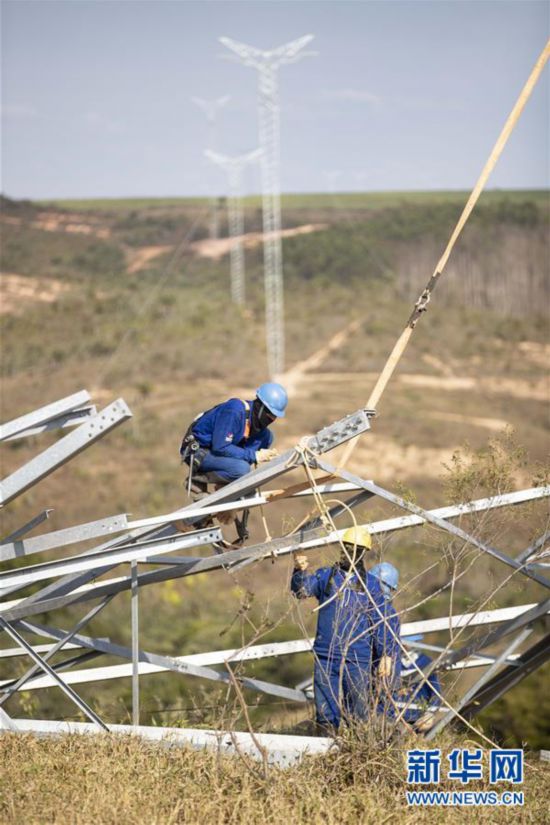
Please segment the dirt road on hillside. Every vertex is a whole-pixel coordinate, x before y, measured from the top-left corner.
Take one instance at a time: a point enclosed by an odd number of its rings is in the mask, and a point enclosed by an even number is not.
[[[245,248],[253,248],[263,243],[264,235],[262,232],[254,232],[241,235],[234,238],[202,239],[191,244],[191,248],[197,256],[217,260],[228,254],[236,243],[240,241]],[[283,238],[306,234],[323,230],[327,228],[327,224],[308,224],[300,226],[281,230],[279,236]],[[268,237],[278,234],[276,233],[268,233]]]

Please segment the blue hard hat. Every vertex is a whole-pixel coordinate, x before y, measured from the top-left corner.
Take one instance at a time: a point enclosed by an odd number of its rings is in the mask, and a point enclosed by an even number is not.
[[[383,591],[386,596],[389,596],[391,590],[397,590],[399,579],[399,574],[397,569],[391,564],[386,562],[381,563],[376,565],[368,571],[379,580]]]
[[[265,406],[270,412],[278,418],[284,417],[286,408],[288,403],[288,396],[286,391],[282,385],[272,382],[268,382],[261,385],[257,391],[256,396]]]

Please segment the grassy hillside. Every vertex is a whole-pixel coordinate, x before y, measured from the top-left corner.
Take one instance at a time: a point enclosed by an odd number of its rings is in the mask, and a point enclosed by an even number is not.
[[[86,386],[100,406],[122,395],[134,411],[133,420],[18,499],[2,514],[4,536],[45,507],[56,507],[47,526],[52,530],[124,511],[138,517],[171,511],[185,502],[178,451],[180,437],[192,415],[232,394],[250,396],[266,374],[261,248],[247,249],[247,306],[242,312],[230,304],[228,258],[201,258],[194,243],[207,235],[207,204],[186,199],[63,203],[52,205],[4,202],[2,212],[4,289],[11,302],[2,319],[2,420],[7,420]],[[355,452],[349,468],[429,506],[540,483],[547,478],[547,270],[548,192],[487,193],[457,246],[444,277],[381,404],[374,427]],[[387,195],[290,196],[284,202],[285,227],[322,222],[328,227],[284,240],[288,369],[296,367],[356,318],[358,329],[311,371],[298,372],[288,417],[276,425],[278,445],[288,447],[302,436],[363,405],[417,295],[430,276],[463,205],[464,193],[396,193]],[[143,648],[173,654],[237,646],[253,638],[298,639],[316,623],[309,606],[297,609],[286,592],[291,561],[257,564],[234,575],[199,576],[144,590],[141,597]],[[504,576],[498,564],[478,559],[473,573],[462,576],[453,594],[422,601],[468,561],[439,532],[426,528],[386,538],[375,551],[399,563],[404,582],[413,581],[399,602],[406,621],[479,606]],[[143,722],[217,724],[227,701],[225,694],[189,679],[164,674],[142,679]],[[473,521],[472,529],[510,554],[518,553],[544,530],[546,513],[540,504]],[[548,747],[548,729],[522,712],[511,726],[504,719],[514,708],[501,702],[486,719],[503,740]],[[127,720],[131,685],[126,681],[83,686],[81,694],[111,722]],[[306,655],[252,663],[245,672],[291,685],[308,675],[312,663]],[[90,634],[129,642],[129,602],[121,596],[89,626]],[[50,689],[40,698],[32,691],[8,704],[10,712],[74,717],[74,707]],[[307,713],[247,694],[254,720],[269,729],[299,722]],[[59,437],[54,434],[7,444],[3,451],[4,476]],[[513,579],[489,603],[490,608],[540,599],[540,587]],[[304,517],[306,503],[269,507],[268,526],[274,536]],[[359,510],[360,519],[374,520],[395,512],[374,500]],[[531,699],[540,693],[542,670],[513,693]],[[247,229],[259,228],[257,201],[248,202]],[[252,517],[253,541],[265,535],[258,516]],[[448,679],[449,696],[462,690],[470,675],[457,684]],[[327,563],[328,551],[314,555],[312,563]],[[53,284],[62,286],[55,300],[46,299]],[[432,564],[420,581],[413,577]]]

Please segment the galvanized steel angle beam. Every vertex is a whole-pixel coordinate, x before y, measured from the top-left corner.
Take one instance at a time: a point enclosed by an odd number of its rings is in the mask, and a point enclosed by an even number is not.
[[[190,505],[178,510],[162,515],[149,518],[135,520],[128,523],[128,528],[133,529],[149,527],[171,523],[182,520],[183,513],[186,521],[194,517],[202,517],[208,515],[213,515],[223,512],[229,512],[246,508],[250,509],[271,503],[267,490],[264,494],[203,508],[198,502],[193,509],[189,509]],[[348,483],[327,483],[316,486],[315,491],[310,488],[291,494],[288,498],[296,498],[310,496],[314,494],[338,494],[346,492],[355,492],[357,487]],[[361,495],[365,495],[363,490]]]
[[[0,560],[2,560],[2,556],[1,552],[2,546],[15,542],[48,519],[50,514],[54,510],[51,508],[44,510],[19,528],[1,540],[0,549]]]
[[[456,536],[464,541],[473,545],[482,551],[542,585],[550,589],[550,580],[489,545],[449,522],[434,515],[430,512],[386,490],[373,482],[364,480],[353,474],[341,468],[336,468],[321,459],[316,459],[317,465],[326,471],[330,472],[358,485],[380,497],[418,516],[451,534]]]
[[[60,597],[86,585],[91,579],[95,579],[111,570],[117,564],[108,564],[93,570],[66,576],[57,581],[50,584],[18,603],[18,607],[22,608],[47,599],[51,601],[55,597]],[[170,525],[156,528],[152,530],[133,531],[121,537],[116,538],[102,544],[87,553],[96,552],[116,547],[134,540],[144,539],[148,537],[155,537],[159,539],[179,535],[179,531]],[[27,614],[21,612],[19,617]]]
[[[512,667],[508,667],[495,676],[480,688],[463,709],[461,715],[468,721],[495,701],[508,690],[515,686],[532,673],[547,662],[550,658],[550,633],[545,637],[522,653]]]
[[[98,716],[59,675],[56,671],[52,668],[41,658],[18,632],[18,631],[0,616],[0,630],[4,630],[14,640],[22,647],[26,650],[29,655],[57,684],[61,689],[79,708],[90,720],[102,730],[108,731],[107,727]]]
[[[429,741],[452,721],[482,686],[487,683],[519,645],[523,643],[528,637],[532,633],[532,629],[528,627],[520,632],[511,642],[494,660],[487,669],[474,684],[467,691],[445,714],[441,719],[439,719],[426,735],[426,739]]]
[[[178,661],[207,666],[218,665],[227,662],[244,662],[271,657],[275,657],[312,652],[313,639],[303,638],[291,641],[266,643],[239,649],[227,649],[174,657]],[[417,622],[403,624],[402,631],[403,640],[407,647],[412,647],[411,643],[406,641],[406,634],[419,632],[426,633],[444,631],[465,626],[477,626],[481,624],[502,622],[507,621],[532,609],[535,605],[521,605],[514,608],[506,608],[472,614],[462,614]],[[81,671],[72,671],[66,676],[69,683],[82,683],[107,679],[129,677],[131,673],[131,665],[114,665]],[[139,671],[141,676],[162,671],[162,667],[141,661]],[[28,689],[39,689],[51,686],[46,677],[39,677],[26,685]],[[474,665],[471,658],[456,663],[456,667]],[[493,662],[492,657],[478,657],[486,660],[480,662],[480,667]],[[519,666],[514,659],[510,664],[514,667]],[[10,682],[0,683],[0,687],[6,687]],[[40,652],[40,646],[35,646],[35,650]],[[99,651],[95,651],[97,655],[102,655]],[[302,689],[297,685],[296,690]],[[427,648],[434,649],[434,645]],[[66,666],[64,662],[60,667]]]
[[[40,663],[36,663],[24,674],[12,684],[1,690],[5,694],[0,697],[0,706],[14,693],[21,689],[25,683],[35,675],[41,668],[43,663],[47,662],[51,658],[60,650],[90,621],[110,602],[112,597],[107,597],[98,605],[91,610],[81,619],[78,622],[72,630],[67,632],[56,644],[52,646],[45,656],[40,657]],[[37,657],[36,648],[32,648]]]
[[[547,614],[550,609],[550,597],[528,610],[513,618],[500,627],[476,638],[470,641],[459,649],[451,652],[444,657],[443,662],[444,665],[451,665],[460,659],[467,657],[496,643],[505,636],[513,633]]]
[[[296,763],[305,755],[314,755],[328,752],[336,746],[334,740],[327,737],[290,736],[290,735],[222,731],[148,726],[112,725],[109,730],[112,734],[140,736],[150,741],[158,742],[166,746],[183,746],[198,749],[207,748],[224,753],[243,753],[261,761],[267,752],[269,763],[285,767]],[[80,734],[89,734],[98,732],[93,726],[86,723],[43,720],[17,719],[13,721],[23,733],[35,732],[41,735]]]
[[[17,658],[26,655],[25,651],[18,647],[13,648],[4,648],[0,649],[0,658]],[[48,653],[51,649],[53,645],[33,645],[33,649],[38,653]],[[80,649],[80,646],[68,644],[65,649]]]
[[[5,504],[12,500],[98,440],[124,421],[129,419],[133,415],[122,398],[105,407],[101,412],[69,434],[59,440],[2,481],[0,485],[0,502]]]
[[[187,675],[227,684],[231,684],[232,680],[228,673],[217,671],[211,668],[187,663],[172,657],[164,656],[139,650],[138,661],[160,666],[165,669]],[[234,677],[242,687],[269,694],[293,701],[303,702],[307,701],[306,697],[298,691],[264,681],[243,676],[235,675]],[[132,649],[111,642],[76,634],[72,637],[83,647],[87,647],[111,655],[132,660]],[[25,620],[17,622],[17,626],[35,634],[58,639],[64,635],[64,631]]]
[[[203,570],[220,569],[233,565],[249,557],[262,558],[271,554],[284,555],[298,549],[308,550],[337,540],[337,536],[327,535],[320,531],[317,538],[310,539],[302,533],[296,534],[297,543],[287,538],[279,539],[277,548],[272,544],[231,551],[207,560],[190,560],[187,566],[184,561],[176,567],[169,568],[165,571],[150,571],[139,576],[140,586],[190,574]],[[18,618],[63,606],[71,602],[84,601],[113,592],[119,592],[127,588],[128,584],[125,579],[112,580],[85,590],[86,582],[95,576],[88,572],[50,585],[22,602],[4,606],[5,615],[9,618]],[[550,495],[550,486],[539,488],[533,488],[477,500],[469,503],[433,510],[432,514],[448,518],[471,512],[522,503]],[[369,530],[374,534],[390,532],[425,523],[423,516],[411,515],[370,523]],[[166,529],[132,534],[101,545],[106,548],[131,540],[132,536],[164,534],[170,532]],[[34,603],[40,600],[43,605],[37,609]],[[96,573],[108,572],[109,565]],[[76,591],[67,596],[71,590]]]
[[[133,543],[98,552],[92,552],[81,555],[60,559],[9,571],[0,574],[0,594],[3,588],[25,587],[33,583],[58,576],[98,569],[105,565],[117,565],[123,562],[135,561],[154,556],[156,551],[160,554],[212,543],[221,539],[221,530],[217,528],[208,528],[203,530],[178,535],[169,540],[158,543],[151,541]]]
[[[17,540],[12,537],[10,542],[4,541],[0,546],[0,561],[5,561],[11,559],[38,553],[87,540],[108,534],[120,532],[128,529],[128,523],[126,513],[46,533],[26,540]]]
[[[97,408],[93,405],[89,405],[72,411],[59,416],[37,426],[25,430],[9,437],[4,441],[12,441],[40,434],[47,431],[71,427],[75,427],[87,421],[97,415]]]
[[[91,399],[89,393],[85,390],[83,390],[12,420],[0,426],[0,441],[7,440],[30,429],[37,427],[86,405]]]

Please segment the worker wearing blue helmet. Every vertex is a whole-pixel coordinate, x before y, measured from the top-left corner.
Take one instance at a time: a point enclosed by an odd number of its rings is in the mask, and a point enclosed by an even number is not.
[[[221,484],[225,484],[248,473],[252,465],[267,461],[277,456],[277,451],[272,448],[273,434],[268,428],[276,419],[284,417],[288,401],[286,390],[279,383],[267,382],[258,387],[255,398],[251,400],[232,398],[198,415],[187,430],[179,450],[184,462],[193,465],[193,472],[198,472]]]
[[[379,583],[384,597],[382,609],[383,619],[378,622],[375,631],[376,642],[373,652],[373,675],[378,675],[378,681],[374,685],[376,696],[377,712],[392,718],[396,716],[396,693],[399,687],[401,668],[400,645],[400,621],[393,605],[392,600],[397,590],[399,582],[399,572],[394,566],[387,562],[383,562],[371,568],[369,572]]]

